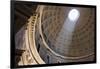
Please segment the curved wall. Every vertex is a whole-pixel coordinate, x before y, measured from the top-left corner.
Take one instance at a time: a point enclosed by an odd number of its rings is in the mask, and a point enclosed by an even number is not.
[[[75,27],[72,34],[72,39],[67,39],[67,43],[66,41],[65,38],[70,37],[70,35],[66,36],[64,36],[64,32],[66,34],[65,32],[70,33],[68,32],[63,30],[63,31],[61,30],[67,17],[68,17],[68,12],[72,9],[74,8],[72,7],[64,7],[58,6],[60,7],[52,6],[45,6],[43,9],[41,24],[42,24],[41,27],[42,31],[45,41],[51,50],[57,53],[58,54],[60,54],[60,56],[55,55],[55,54],[50,51],[50,50],[46,48],[44,43],[43,42],[41,35],[40,35],[38,31],[38,35],[39,39],[37,39],[37,49],[40,54],[41,58],[47,63],[58,63],[67,62],[88,61],[93,61],[94,57],[93,55],[94,53],[94,22],[95,24],[94,20],[96,19],[94,19],[95,15],[94,17],[95,12],[93,10],[95,9],[85,8],[75,8],[79,10],[80,14],[80,16],[75,25]],[[77,59],[71,60],[73,59],[66,59],[61,57],[59,56],[71,57],[82,57],[84,58]],[[68,46],[67,44],[68,40],[70,43]],[[59,36],[60,34],[60,38]],[[58,38],[60,39],[57,39]]]

